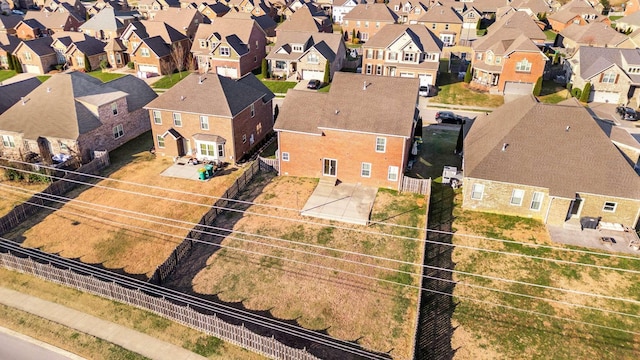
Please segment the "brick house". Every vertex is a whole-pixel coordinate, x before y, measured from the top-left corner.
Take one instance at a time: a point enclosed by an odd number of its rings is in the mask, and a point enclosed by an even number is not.
[[[371,38],[382,28],[387,25],[397,23],[397,15],[390,10],[385,3],[374,3],[372,4],[358,4],[348,13],[343,16],[342,28],[346,39],[353,42],[352,38],[355,30],[355,36],[362,42],[366,42]]]
[[[419,77],[421,86],[435,85],[437,78],[443,44],[432,32],[422,25],[394,25],[386,26],[382,29],[363,46],[362,73],[369,75],[378,75],[396,77]]]
[[[236,19],[223,17],[218,19],[212,24],[200,24],[193,43],[190,50],[200,69],[205,72],[209,70],[224,76],[235,78],[240,77],[253,70],[260,67],[262,61],[265,57],[266,35],[253,19]]]
[[[65,54],[70,68],[73,69],[86,69],[85,61],[89,60],[89,68],[92,70],[100,69],[100,64],[103,60],[107,60],[107,54],[105,50],[105,43],[93,37],[88,37],[87,40],[76,42],[70,45]]]
[[[533,218],[552,225],[563,225],[568,222],[575,223],[583,216],[600,217],[602,221],[619,223],[632,227],[636,227],[640,210],[640,179],[628,162],[584,107],[575,98],[556,105],[540,103],[530,94],[503,105],[490,114],[476,119],[464,140],[464,151],[463,208],[473,210]]]
[[[197,9],[203,16],[211,21],[226,14],[230,11],[230,8],[226,5],[220,2],[217,2],[213,4],[208,4],[204,2],[197,6]]]
[[[487,35],[473,42],[471,64],[473,72],[472,83],[481,89],[506,94],[526,94],[531,93],[536,82],[543,74],[548,59],[541,49],[546,39],[545,35],[526,12],[514,12],[489,27]]]
[[[200,24],[205,23],[205,17],[197,9],[183,8],[178,8],[170,7],[157,12],[150,19],[155,22],[161,22],[167,24],[181,33],[190,39],[193,39]]]
[[[13,53],[14,49],[22,42],[16,36],[4,33],[0,33],[0,69],[8,69],[9,66],[8,61],[8,55]]]
[[[37,39],[23,41],[14,49],[13,54],[19,59],[23,72],[37,74],[46,74],[55,67],[59,63],[57,55],[51,45],[54,40],[50,37],[37,38]]]
[[[462,16],[450,6],[436,5],[430,8],[423,16],[418,19],[418,23],[422,24],[435,34],[442,41],[445,46],[452,46],[458,44],[460,41],[462,31],[463,21]]]
[[[0,33],[3,33],[12,35],[16,35],[16,27],[23,19],[23,15],[10,14],[8,15],[4,15],[0,16]]]
[[[568,53],[571,53],[582,46],[591,46],[606,47],[627,48],[631,49],[636,48],[635,43],[627,35],[620,33],[604,23],[596,22],[583,25],[572,24],[563,29],[559,34],[555,42],[566,48]]]
[[[279,175],[322,178],[332,181],[359,183],[370,186],[398,189],[410,154],[418,113],[416,106],[418,99],[418,79],[411,79],[384,77],[374,77],[358,74],[337,72],[328,93],[312,92],[301,90],[289,90],[282,106],[275,128],[278,134]]]
[[[416,24],[418,19],[423,16],[426,12],[428,8],[427,3],[428,5],[429,1],[422,2],[418,1],[400,0],[392,0],[387,3],[387,5],[396,15],[398,19],[397,22],[401,24]]]
[[[62,31],[77,31],[84,22],[85,18],[78,15],[74,12],[66,12],[29,11],[25,16],[24,20],[35,20],[45,28],[47,32],[51,34]]]
[[[44,25],[43,25],[34,19],[26,19],[28,20],[23,20],[18,23],[15,28],[15,32],[17,37],[23,40],[28,40],[38,38],[50,34]]]
[[[14,159],[26,159],[30,153],[35,153],[45,160],[55,154],[65,154],[79,158],[83,162],[90,161],[94,150],[112,150],[150,129],[148,112],[141,107],[157,96],[146,83],[130,75],[105,83],[89,75],[77,72],[54,75],[24,98],[24,104],[18,103],[10,108],[0,116],[0,133],[4,142],[0,145],[2,156]],[[18,123],[15,119],[22,119]]]
[[[116,12],[113,8],[107,7],[99,12],[79,27],[79,31],[80,31],[88,35],[104,41],[120,37],[128,24],[138,19],[130,12],[122,13]]]
[[[145,19],[149,19],[153,18],[158,11],[172,7],[180,8],[180,2],[177,0],[139,0],[137,3],[137,9],[140,13]]]
[[[149,114],[156,153],[163,156],[187,156],[205,160],[225,162],[236,162],[249,153],[273,130],[273,117],[272,100],[274,96],[253,74],[249,73],[237,80],[215,74],[191,74],[146,106]]]
[[[119,38],[113,38],[108,40],[104,48],[105,53],[106,52],[110,67],[115,68],[120,68],[126,65],[129,61],[129,57],[126,51],[127,49]]]
[[[607,25],[610,25],[611,23],[607,16],[604,16],[594,8],[588,0],[571,0],[555,12],[547,17],[549,24],[553,30],[560,32],[573,23],[580,26],[596,22],[602,22]]]

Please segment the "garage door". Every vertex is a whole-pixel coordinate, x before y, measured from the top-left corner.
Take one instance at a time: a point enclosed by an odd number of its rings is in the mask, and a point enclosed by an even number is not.
[[[607,103],[618,104],[620,101],[620,93],[618,92],[593,91],[590,93],[590,97],[589,102]]]
[[[414,73],[400,72],[400,77],[409,78],[415,78],[415,74]]]
[[[157,66],[151,65],[139,65],[139,67],[138,67],[140,72],[149,73],[159,74],[158,68]]]
[[[504,95],[527,95],[532,93],[534,84],[533,83],[515,82],[505,82]]]
[[[307,70],[303,70],[302,77],[303,75],[303,80],[310,80],[314,79],[318,80],[323,81],[324,77],[324,71]]]
[[[420,82],[420,86],[427,86],[434,85],[433,80],[433,76],[430,74],[420,74],[419,76]]]
[[[228,77],[235,78],[237,77],[237,72],[236,68],[231,67],[218,66],[216,69],[217,74]]]
[[[40,68],[36,65],[24,65],[24,72],[29,73],[35,74],[39,74],[41,73]]]

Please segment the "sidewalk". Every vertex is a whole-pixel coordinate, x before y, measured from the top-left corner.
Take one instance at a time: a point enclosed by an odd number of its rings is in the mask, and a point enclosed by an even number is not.
[[[190,360],[202,360],[206,358],[175,345],[163,341],[120,325],[106,321],[64,306],[5,288],[0,287],[0,303],[10,307],[24,311],[107,341],[149,358],[161,360],[175,360],[179,359]]]

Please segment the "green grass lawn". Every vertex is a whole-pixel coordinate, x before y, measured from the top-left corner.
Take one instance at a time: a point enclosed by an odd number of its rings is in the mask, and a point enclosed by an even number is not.
[[[90,75],[96,78],[101,80],[103,82],[107,82],[125,76],[125,74],[118,73],[104,72],[100,69],[87,73]]]
[[[40,80],[42,83],[49,79],[52,76],[50,75],[41,75],[37,76],[37,77],[39,81]]]
[[[458,80],[452,74],[446,73],[441,73],[438,78],[438,83],[439,91],[437,96],[430,98],[430,102],[435,103],[452,104],[459,105],[485,107],[500,107],[504,102],[504,98],[499,95],[491,95],[486,92],[477,91],[469,88],[467,84]]]
[[[172,73],[174,74],[164,76],[154,83],[152,85],[153,88],[166,89],[170,88],[189,75],[189,71],[183,71],[180,73]]]
[[[551,41],[553,40],[554,42],[557,36],[557,33],[552,30],[545,30],[544,32],[546,36],[547,40]]]
[[[286,93],[289,89],[293,88],[298,84],[295,82],[282,81],[268,80],[262,80],[265,86],[270,89],[273,93],[282,93],[282,94]]]
[[[565,100],[571,97],[568,90],[563,86],[552,81],[543,81],[542,89],[539,97],[538,98],[541,102],[555,104]]]
[[[331,84],[328,84],[321,87],[321,88],[316,91],[320,92],[329,92],[330,88],[331,88]]]
[[[13,70],[0,70],[0,83],[16,75],[16,72]]]
[[[612,22],[616,21],[624,16],[610,16],[609,18]]]

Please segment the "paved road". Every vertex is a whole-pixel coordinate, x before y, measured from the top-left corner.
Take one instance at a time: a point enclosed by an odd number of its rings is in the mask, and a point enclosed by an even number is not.
[[[0,359],[23,360],[42,360],[40,359],[56,360],[83,359],[72,354],[65,355],[65,352],[31,338],[24,335],[18,334],[8,329],[0,328]]]

